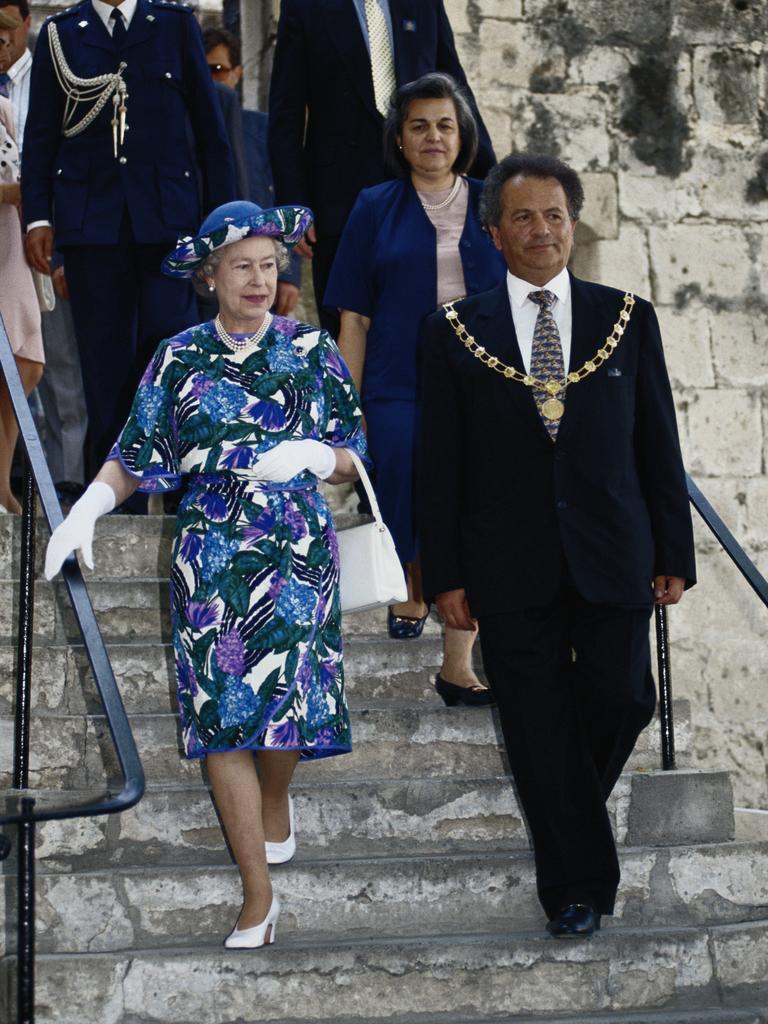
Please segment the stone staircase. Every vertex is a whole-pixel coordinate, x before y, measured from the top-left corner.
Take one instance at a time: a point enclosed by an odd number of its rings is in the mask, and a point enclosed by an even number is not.
[[[162,517],[109,517],[99,525],[90,591],[146,768],[148,792],[137,808],[117,818],[47,823],[39,828],[37,902],[37,1021],[64,1024],[299,1024],[485,1024],[492,1021],[651,1024],[768,1024],[768,843],[734,843],[731,788],[727,773],[687,768],[690,725],[685,701],[675,707],[680,770],[660,773],[657,728],[646,732],[610,803],[621,850],[623,879],[616,915],[590,943],[561,943],[545,938],[526,833],[507,775],[494,716],[485,709],[446,709],[430,688],[439,655],[439,627],[431,621],[419,642],[389,641],[381,612],[350,616],[345,624],[347,680],[356,752],[298,769],[294,788],[300,850],[294,863],[273,869],[273,883],[284,904],[274,948],[231,954],[220,945],[239,910],[239,886],[199,764],[180,759],[167,616],[167,565],[173,521]],[[96,792],[116,773],[113,752],[61,585],[38,584],[36,672],[31,779],[41,804]],[[12,758],[12,619],[16,524],[5,519],[0,527],[0,727],[0,782],[9,787]],[[0,967],[0,1021],[12,1021],[14,863],[6,860],[0,896],[9,951]]]

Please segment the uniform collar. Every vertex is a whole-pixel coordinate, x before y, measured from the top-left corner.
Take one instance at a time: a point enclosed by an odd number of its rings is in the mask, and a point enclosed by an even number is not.
[[[558,300],[564,303],[569,299],[571,287],[569,274],[567,268],[563,268],[557,275],[543,286],[534,285],[514,275],[508,270],[507,275],[507,289],[512,307],[520,308],[526,302],[531,291],[547,290],[555,294]]]
[[[110,19],[113,10],[118,9],[124,17],[126,30],[130,25],[137,6],[137,0],[124,0],[115,8],[111,5],[100,0],[91,0],[92,5],[95,12],[101,19],[108,31],[110,31]]]

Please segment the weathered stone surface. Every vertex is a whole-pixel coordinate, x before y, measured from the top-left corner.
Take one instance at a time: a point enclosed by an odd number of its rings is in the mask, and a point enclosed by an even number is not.
[[[758,103],[761,44],[755,43],[748,47],[726,48],[720,43],[714,46],[699,46],[693,50],[695,99],[699,116],[708,122],[730,124],[748,124],[753,121],[755,109]]]
[[[759,476],[762,471],[762,440],[761,405],[759,396],[744,389],[702,389],[696,391],[687,402],[685,449],[689,471],[703,475],[738,476]]]
[[[714,387],[715,382],[712,353],[713,345],[710,334],[710,320],[707,311],[700,307],[690,306],[680,312],[672,307],[656,307],[664,346],[665,358],[673,389]]]
[[[735,389],[765,387],[768,383],[768,353],[766,349],[765,339],[768,334],[768,313],[759,314],[746,312],[720,312],[712,315],[712,347],[719,386]]]
[[[718,225],[686,224],[649,228],[651,263],[655,281],[654,299],[663,304],[683,306],[693,296],[710,302],[716,299],[737,299],[748,291],[751,279],[749,245],[742,228]]]
[[[624,225],[620,230],[619,238],[615,240],[577,241],[572,259],[574,272],[580,277],[595,281],[620,289],[629,290],[642,298],[649,298],[651,291],[647,245],[644,230],[631,225]]]
[[[629,813],[628,842],[633,845],[650,845],[661,846],[713,841],[726,842],[734,835],[733,807],[731,785],[727,772],[706,772],[700,773],[660,772],[638,773],[632,776],[632,796]],[[707,797],[702,799],[704,789]]]
[[[618,239],[618,215],[616,178],[611,174],[597,173],[585,173],[582,177],[585,195],[585,203],[580,219],[580,227],[596,239]]]

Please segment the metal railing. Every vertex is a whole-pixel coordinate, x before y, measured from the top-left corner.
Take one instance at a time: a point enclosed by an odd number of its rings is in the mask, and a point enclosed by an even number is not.
[[[0,364],[18,425],[24,452],[24,483],[21,524],[21,542],[13,788],[21,796],[19,813],[0,815],[0,827],[17,827],[17,936],[17,1024],[31,1024],[34,1020],[35,864],[35,833],[38,822],[105,815],[124,811],[137,804],[144,792],[144,775],[135,742],[79,566],[72,555],[63,566],[62,573],[115,749],[122,778],[121,791],[83,803],[35,810],[35,799],[27,793],[29,770],[34,606],[36,518],[35,511],[36,495],[51,531],[62,521],[62,513],[1,317],[0,322]],[[0,834],[0,860],[8,857],[14,845],[7,834]]]
[[[733,562],[763,604],[768,607],[768,583],[751,560],[690,476],[686,474],[687,489],[690,502],[714,535],[718,543]],[[674,770],[675,764],[674,729],[669,641],[666,607],[656,605],[655,613],[661,740],[662,766],[663,770]]]

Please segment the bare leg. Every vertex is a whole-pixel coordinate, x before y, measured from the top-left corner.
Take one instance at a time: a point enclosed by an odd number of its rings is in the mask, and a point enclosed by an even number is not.
[[[10,473],[14,450],[18,434],[18,428],[11,404],[5,380],[0,383],[0,504],[10,512],[17,514],[21,512],[21,506],[11,492]],[[29,395],[41,378],[43,367],[40,363],[17,357],[16,362],[20,374],[25,395]]]
[[[408,564],[406,568],[406,577],[408,588],[408,601],[392,605],[393,615],[417,618],[422,618],[429,610],[423,598],[420,564],[417,560]]]
[[[260,751],[258,755],[258,769],[261,786],[263,831],[266,840],[272,842],[283,842],[288,838],[290,829],[288,802],[288,789],[299,759],[299,753],[294,751],[275,751]]]
[[[260,925],[268,913],[272,898],[272,888],[267,866],[261,812],[261,792],[252,752],[244,749],[225,752],[207,754],[207,766],[217,807],[240,872],[243,889],[243,905],[237,925],[242,930]]]
[[[440,674],[445,681],[466,688],[480,687],[485,688],[476,675],[472,663],[472,650],[478,634],[477,629],[473,632],[445,627],[444,637],[443,658]]]

